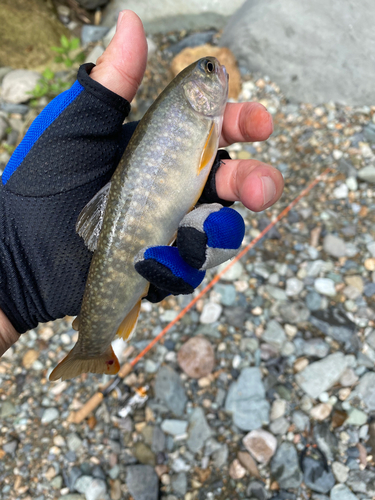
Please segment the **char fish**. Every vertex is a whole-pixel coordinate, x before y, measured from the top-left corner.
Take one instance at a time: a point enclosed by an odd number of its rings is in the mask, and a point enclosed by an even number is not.
[[[89,248],[94,251],[86,285],[80,313],[74,325],[79,331],[78,341],[70,352],[51,373],[50,380],[69,379],[86,372],[114,374],[119,370],[119,363],[110,345],[116,334],[125,340],[129,339],[136,326],[142,298],[147,295],[149,283],[135,271],[134,262],[136,255],[145,247],[170,244],[174,240],[180,221],[194,206],[199,198],[205,184],[217,151],[228,90],[228,76],[224,67],[215,58],[207,57],[195,62],[180,73],[158,97],[138,125],[110,181],[84,208],[77,221],[77,231],[84,239]]]

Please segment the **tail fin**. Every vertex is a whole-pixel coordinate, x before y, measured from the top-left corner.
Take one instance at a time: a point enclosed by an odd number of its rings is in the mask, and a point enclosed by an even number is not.
[[[85,373],[99,373],[113,375],[119,371],[120,365],[118,360],[111,346],[99,357],[86,359],[82,358],[82,354],[76,351],[77,344],[70,352],[57,366],[52,372],[49,377],[49,381],[55,381],[61,378],[63,380],[70,379]]]

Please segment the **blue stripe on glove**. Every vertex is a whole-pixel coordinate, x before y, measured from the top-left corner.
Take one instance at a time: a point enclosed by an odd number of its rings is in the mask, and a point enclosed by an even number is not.
[[[35,143],[43,133],[53,122],[77,97],[84,89],[84,88],[77,80],[70,89],[61,94],[48,104],[33,122],[23,140],[14,152],[5,169],[2,175],[2,182],[4,186],[11,176],[21,164]]]

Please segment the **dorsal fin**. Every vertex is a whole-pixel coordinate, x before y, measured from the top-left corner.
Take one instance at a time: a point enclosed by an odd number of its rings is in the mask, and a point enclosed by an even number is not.
[[[109,181],[89,202],[82,210],[78,217],[76,225],[76,231],[83,239],[87,247],[92,251],[96,249],[100,232],[102,227],[104,213],[107,203],[111,183]]]

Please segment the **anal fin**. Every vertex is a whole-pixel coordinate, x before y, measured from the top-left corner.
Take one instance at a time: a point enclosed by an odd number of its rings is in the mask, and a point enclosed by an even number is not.
[[[127,315],[121,323],[117,331],[116,335],[121,338],[125,341],[129,340],[134,332],[136,327],[139,315],[141,306],[141,300],[139,300],[132,309]]]
[[[95,358],[83,358],[81,354],[76,351],[77,344],[70,352],[57,366],[52,372],[49,377],[49,380],[55,381],[61,378],[63,380],[70,379],[85,373],[98,373],[112,375],[116,374],[120,368],[119,362],[111,346],[101,355]]]

